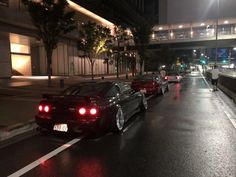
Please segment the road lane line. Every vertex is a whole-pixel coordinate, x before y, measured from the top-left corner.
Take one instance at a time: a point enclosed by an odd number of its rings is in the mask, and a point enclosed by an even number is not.
[[[228,113],[231,112],[226,110],[230,110],[229,106],[226,105],[221,97],[216,93],[215,94],[219,101],[221,101],[221,102],[223,106],[222,108],[221,106],[221,108],[228,118],[236,130],[236,121],[233,117],[232,114]],[[209,84],[206,80],[204,76],[203,77],[202,73],[200,73],[203,79],[209,88],[211,88]]]
[[[202,78],[205,82],[207,86],[211,89],[211,87],[208,82],[207,82],[205,78],[202,74],[200,71],[200,73]]]
[[[18,177],[26,173],[34,168],[38,166],[43,162],[44,162],[61,152],[68,148],[74,144],[80,141],[83,138],[78,138],[74,139],[65,144],[54,150],[42,157],[28,165],[19,170],[12,174],[7,177]]]

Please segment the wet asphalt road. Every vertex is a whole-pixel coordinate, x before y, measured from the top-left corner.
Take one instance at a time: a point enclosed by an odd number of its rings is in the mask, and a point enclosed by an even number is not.
[[[37,135],[4,148],[0,150],[1,159],[0,164],[0,176],[3,177],[13,174],[24,167],[34,162],[36,167],[31,169],[29,166],[25,168],[22,176],[27,177],[236,177],[236,130],[223,110],[221,102],[214,92],[211,92],[206,84],[199,74],[185,77],[182,83],[178,84],[171,84],[170,91],[163,96],[155,97],[149,100],[149,108],[145,116],[140,114],[133,117],[121,134],[114,134],[110,133],[100,136],[83,138],[73,145],[46,161],[41,160],[39,166],[35,161],[45,155],[60,147],[69,141],[76,137],[53,136],[51,135],[47,136]]]

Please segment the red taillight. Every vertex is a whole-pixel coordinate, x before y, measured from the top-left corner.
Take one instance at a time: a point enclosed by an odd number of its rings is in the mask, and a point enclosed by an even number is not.
[[[78,112],[80,115],[84,115],[86,113],[86,109],[84,108],[79,108]]]
[[[97,113],[97,109],[95,108],[91,108],[90,111],[91,116],[92,115],[96,115]]]
[[[165,76],[165,80],[168,80],[168,78],[169,77]]]
[[[41,105],[41,103],[38,107],[39,112],[43,112],[48,113],[51,111],[51,106],[49,105]]]
[[[96,116],[98,112],[97,108],[88,108],[80,107],[82,108],[78,108],[78,111],[79,115],[84,115],[88,114],[94,116]]]
[[[43,107],[44,106],[40,105],[39,104],[38,109],[41,113],[43,111]]]
[[[44,108],[44,112],[48,113],[50,110],[50,108],[47,104]]]

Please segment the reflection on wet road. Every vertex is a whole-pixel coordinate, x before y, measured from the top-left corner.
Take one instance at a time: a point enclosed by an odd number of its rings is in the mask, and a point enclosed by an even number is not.
[[[147,177],[172,177],[176,176],[181,177],[235,177],[236,173],[236,131],[232,124],[225,113],[221,108],[223,99],[221,100],[212,92],[199,74],[195,74],[186,76],[181,83],[173,84],[170,85],[170,91],[163,96],[152,97],[149,101],[149,108],[146,114],[139,114],[133,117],[132,121],[128,122],[123,132],[119,134],[108,133],[90,137],[86,137],[79,141],[75,144],[45,161],[22,176],[37,177],[63,177],[67,176],[74,177]],[[62,146],[67,142],[75,138],[73,137],[68,138],[57,136],[43,136],[37,135],[7,148],[1,149],[0,153],[4,154],[0,163],[0,167],[1,175],[7,176],[23,168],[43,156]],[[13,161],[11,157],[15,157]]]

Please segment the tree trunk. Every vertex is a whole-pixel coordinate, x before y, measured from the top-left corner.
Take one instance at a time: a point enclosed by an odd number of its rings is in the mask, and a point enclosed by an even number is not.
[[[140,63],[140,68],[139,75],[140,75],[144,74],[142,72],[143,65],[143,61],[140,57],[139,65]]]
[[[48,87],[52,86],[51,85],[51,81],[52,69],[52,54],[53,50],[51,49],[46,49],[47,57],[47,67],[48,81]]]
[[[94,71],[93,73],[94,66],[94,62],[92,58],[90,56],[89,58],[91,65],[91,76],[93,81],[94,79]]]
[[[116,65],[117,69],[116,77],[119,78],[119,68],[120,54],[120,43],[118,40],[118,50],[117,61]]]
[[[108,63],[109,59],[107,62],[107,74],[109,74],[109,61]]]

